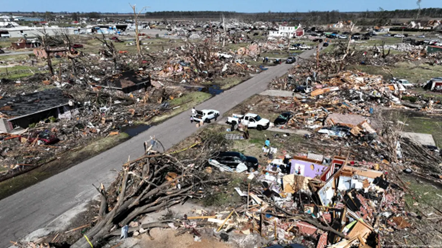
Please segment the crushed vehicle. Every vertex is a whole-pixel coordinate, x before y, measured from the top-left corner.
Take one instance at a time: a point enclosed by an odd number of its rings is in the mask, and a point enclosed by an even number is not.
[[[233,125],[237,125],[241,123],[249,128],[255,128],[258,130],[263,130],[268,129],[270,125],[270,121],[267,119],[263,118],[256,114],[250,113],[248,113],[244,115],[233,114],[232,117],[228,117],[226,123]]]
[[[287,123],[294,115],[294,113],[292,112],[285,112],[283,113],[282,113],[275,119],[274,124],[275,126],[279,125],[283,125]]]
[[[205,109],[203,110],[196,110],[196,115],[192,116],[191,117],[191,122],[198,122],[209,123],[213,120],[215,120],[215,122],[220,115],[220,112],[216,110],[210,109]]]
[[[241,172],[248,171],[250,172],[258,170],[258,162],[257,158],[245,155],[239,152],[221,152],[216,156],[208,160],[209,164],[223,171],[231,171]]]
[[[424,89],[426,90],[435,91],[442,91],[442,77],[436,77],[438,78],[433,78],[426,83],[426,85],[424,85]]]

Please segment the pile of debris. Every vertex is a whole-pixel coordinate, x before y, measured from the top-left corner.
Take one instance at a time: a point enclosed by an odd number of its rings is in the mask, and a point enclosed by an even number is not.
[[[202,160],[197,159],[191,164],[183,164],[172,155],[148,151],[148,154],[136,160],[125,163],[115,182],[106,190],[103,185],[97,188],[101,195],[98,220],[83,237],[71,247],[87,247],[98,244],[102,240],[118,236],[125,238],[150,232],[154,228],[172,228],[181,233],[190,232],[198,242],[204,232],[239,247],[300,244],[304,247],[377,247],[403,244],[389,237],[394,233],[413,228],[412,219],[419,215],[406,212],[404,198],[406,187],[401,180],[394,176],[397,172],[385,163],[373,163],[352,160],[348,157],[336,156],[328,157],[313,153],[282,157],[273,160],[262,170],[248,173],[240,187],[235,188],[236,193],[240,195],[243,203],[226,210],[214,211],[196,210],[193,215],[178,216],[155,222],[141,223],[140,216],[181,203],[188,198],[206,197],[212,186],[226,183],[225,173],[212,173],[212,168],[203,166]],[[206,145],[199,142],[200,147],[195,148],[200,155],[208,151]],[[17,247],[27,247],[25,243],[17,243]]]

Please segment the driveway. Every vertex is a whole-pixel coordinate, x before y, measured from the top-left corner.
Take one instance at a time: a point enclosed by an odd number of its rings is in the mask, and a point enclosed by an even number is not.
[[[38,229],[59,225],[61,221],[57,217],[70,210],[92,199],[98,193],[91,184],[98,185],[102,183],[108,185],[113,181],[122,164],[129,159],[135,159],[143,154],[143,142],[150,139],[150,136],[154,136],[162,142],[166,149],[171,147],[197,131],[195,125],[189,123],[190,109],[152,128],[111,149],[81,163],[67,170],[0,201],[0,247],[8,247],[10,240],[16,241],[22,239],[28,234]],[[224,113],[251,96],[266,90],[268,83],[273,79],[286,73],[293,65],[282,64],[272,67],[237,86],[214,97],[196,107],[197,109],[212,108]],[[305,58],[311,56],[315,51],[311,50],[299,55]]]

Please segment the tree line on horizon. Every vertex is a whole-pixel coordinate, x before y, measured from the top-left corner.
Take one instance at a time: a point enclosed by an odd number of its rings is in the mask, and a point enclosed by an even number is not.
[[[227,11],[168,11],[146,12],[144,15],[145,18],[156,19],[163,19],[165,20],[177,18],[184,19],[219,19],[223,16],[226,18],[235,18],[246,21],[253,21],[290,22],[295,23],[299,21],[305,24],[325,24],[348,20],[356,21],[358,25],[387,25],[400,22],[400,19],[408,19],[429,20],[435,18],[442,18],[442,8],[431,8],[404,10],[394,10],[390,11],[379,8],[379,11],[351,12],[341,12],[337,10],[325,11],[295,12],[278,12],[246,13]],[[57,15],[63,15],[68,16],[73,20],[77,21],[82,17],[92,18],[96,19],[106,17],[129,17],[133,15],[129,13],[111,13],[89,12],[56,12],[17,12],[23,15],[26,14],[30,16],[46,18],[44,20],[51,20]],[[9,14],[13,14],[11,11]]]

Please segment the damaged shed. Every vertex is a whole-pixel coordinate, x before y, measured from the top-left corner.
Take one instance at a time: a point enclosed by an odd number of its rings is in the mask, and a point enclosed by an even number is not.
[[[103,80],[100,84],[108,89],[124,91],[122,92],[127,93],[141,89],[145,89],[151,85],[150,75],[146,73],[145,75],[143,71],[126,71],[121,73],[113,75]]]
[[[0,98],[0,133],[9,133],[16,125],[26,129],[30,124],[39,122],[40,121],[51,116],[56,117],[70,110],[73,105],[73,103],[68,96],[58,89],[51,89],[47,90],[24,95],[18,95],[14,97],[6,97]]]

